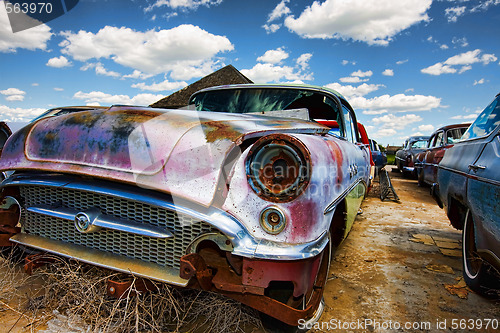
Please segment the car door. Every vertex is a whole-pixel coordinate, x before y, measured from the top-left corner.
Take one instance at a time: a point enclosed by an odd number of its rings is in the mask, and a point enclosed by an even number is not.
[[[345,132],[345,138],[352,143],[348,156],[349,166],[349,175],[351,179],[351,187],[352,189],[346,198],[347,208],[347,230],[350,230],[362,201],[366,192],[367,186],[369,182],[370,170],[370,154],[368,146],[364,144],[360,141],[356,119],[353,112],[343,104],[342,109]]]
[[[443,158],[444,153],[445,149],[444,141],[444,131],[439,131],[436,136],[436,140],[433,147],[429,153],[429,171],[426,175],[427,177],[426,181],[430,184],[436,183],[437,175],[438,165]]]
[[[500,248],[498,245],[500,241],[500,141],[499,126],[485,145],[476,161],[468,166],[469,170],[469,174],[467,186],[467,192],[468,206],[475,221],[476,231],[476,244],[479,252],[482,248],[494,252],[495,257],[500,258]]]
[[[424,179],[426,182],[431,184],[434,183],[437,176],[436,154],[441,148],[443,140],[444,131],[440,131],[435,134],[430,148],[425,156]]]
[[[453,198],[466,205],[467,205],[466,197],[468,194],[467,189],[468,179],[481,180],[485,180],[490,172],[499,172],[493,166],[488,169],[480,163],[484,163],[489,156],[495,156],[494,151],[498,148],[495,142],[500,125],[500,93],[491,104],[490,103],[463,135],[462,140],[446,151],[442,160],[439,166],[438,178],[440,189],[442,201]],[[476,200],[489,200],[484,197],[487,193],[476,192]],[[484,155],[483,160],[479,159],[486,147],[490,142],[491,144],[486,151],[490,153]]]

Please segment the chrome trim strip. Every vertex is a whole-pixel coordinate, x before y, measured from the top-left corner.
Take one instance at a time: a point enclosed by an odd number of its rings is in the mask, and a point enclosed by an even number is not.
[[[173,197],[167,194],[123,184],[93,179],[87,181],[81,178],[59,174],[37,174],[33,175],[17,174],[3,181],[2,186],[13,186],[32,185],[61,187],[70,189],[88,191],[124,199],[133,200],[166,209],[176,211],[212,225],[228,237],[234,247],[232,254],[250,258],[277,260],[294,260],[310,258],[320,254],[328,242],[328,237],[323,234],[313,241],[299,244],[286,244],[264,240],[255,239],[243,225],[235,217],[220,209],[212,206],[208,208],[186,200]]]
[[[187,285],[188,281],[180,277],[180,270],[162,266],[123,256],[105,252],[82,246],[61,242],[30,234],[18,233],[10,238],[10,241],[23,245],[69,258],[74,259],[90,264],[113,270],[159,281],[164,282],[183,287]]]
[[[91,222],[92,226],[120,231],[139,235],[149,237],[165,239],[166,238],[173,238],[174,236],[169,230],[151,225],[139,223],[101,214],[99,211],[95,214],[90,214],[90,212],[85,211],[81,212],[77,210],[69,208],[61,207],[54,208],[47,205],[39,205],[37,206],[26,207],[27,211],[52,217],[59,218],[71,221],[75,221],[78,214],[82,213],[90,215],[94,215]]]
[[[479,176],[468,173],[458,170],[443,166],[439,165],[440,169],[448,171],[465,177],[469,179],[475,180],[483,182],[497,186],[500,186],[500,181],[489,179]]]
[[[324,215],[325,215],[331,212],[335,209],[339,202],[343,200],[355,187],[359,185],[363,180],[361,178],[356,181],[339,196],[331,203],[326,207],[324,211]]]
[[[403,166],[403,171],[413,172],[415,168],[414,167],[410,167],[406,166],[404,168]]]

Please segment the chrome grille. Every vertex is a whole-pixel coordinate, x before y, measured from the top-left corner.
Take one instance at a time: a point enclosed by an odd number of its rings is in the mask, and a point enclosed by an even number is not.
[[[34,186],[20,186],[20,193],[24,200],[24,206],[28,207],[42,204],[54,206],[60,206],[83,211],[95,207],[99,208],[103,214],[109,215],[141,223],[146,223],[166,228],[174,234],[174,239],[163,239],[147,237],[108,229],[93,233],[84,234],[77,231],[72,221],[55,218],[23,210],[21,222],[24,228],[24,232],[68,243],[80,245],[153,263],[167,267],[179,269],[179,259],[183,256],[188,245],[199,235],[214,230],[209,224],[186,215],[162,208],[135,201],[92,192],[58,187]]]

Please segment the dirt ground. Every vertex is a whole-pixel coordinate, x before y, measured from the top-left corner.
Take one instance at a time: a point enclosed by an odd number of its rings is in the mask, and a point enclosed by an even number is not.
[[[461,250],[461,233],[451,226],[443,210],[439,208],[429,194],[429,189],[418,187],[416,180],[406,179],[399,173],[388,172],[401,202],[380,201],[378,182],[362,205],[363,213],[358,216],[349,236],[333,257],[325,294],[325,310],[319,321],[310,332],[437,332],[452,332],[475,331],[500,332],[500,302],[486,299],[468,290],[462,279]],[[41,325],[37,330],[28,324],[28,319],[15,307],[15,298],[10,304],[12,309],[0,305],[0,333],[15,332],[82,332],[87,331],[77,324],[71,329],[58,330],[57,325]],[[262,332],[262,328],[252,328],[252,332]],[[19,289],[21,295],[26,286]]]
[[[440,209],[429,194],[429,188],[418,187],[416,180],[406,179],[399,173],[388,172],[401,203],[380,200],[377,183],[362,205],[363,213],[357,217],[350,235],[336,253],[331,264],[325,295],[326,309],[317,325],[324,325],[318,331],[347,331],[355,332],[448,331],[453,332],[474,331],[500,332],[500,326],[496,325],[500,319],[500,302],[486,299],[468,290],[462,280],[461,247],[461,232],[451,226],[444,210]],[[493,319],[488,330],[484,330],[488,319]]]

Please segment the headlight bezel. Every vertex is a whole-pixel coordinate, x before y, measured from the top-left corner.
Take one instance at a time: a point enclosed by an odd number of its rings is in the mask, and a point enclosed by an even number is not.
[[[280,203],[292,201],[303,193],[309,184],[312,170],[311,155],[308,149],[303,142],[292,136],[284,134],[272,134],[258,139],[251,148],[247,156],[245,166],[246,174],[248,182],[253,191],[260,197],[267,201]]]

